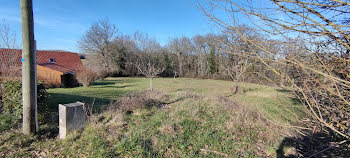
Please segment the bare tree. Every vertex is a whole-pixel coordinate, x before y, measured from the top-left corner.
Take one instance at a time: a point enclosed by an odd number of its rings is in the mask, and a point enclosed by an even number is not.
[[[284,88],[292,90],[299,99],[304,103],[306,111],[310,114],[312,120],[311,128],[318,128],[330,134],[334,134],[348,140],[350,139],[350,135],[349,120],[350,116],[349,87],[350,89],[349,64],[350,41],[349,32],[349,18],[350,2],[343,0],[270,0],[272,6],[267,7],[258,3],[253,3],[249,0],[246,2],[236,2],[232,0],[207,0],[207,3],[199,4],[203,11],[211,20],[226,30],[231,30],[237,32],[242,40],[243,40],[260,51],[251,52],[260,62],[264,64],[266,69],[278,76],[285,84]],[[265,41],[258,41],[248,38],[242,31],[238,29],[243,23],[239,20],[243,18],[249,20],[256,31],[264,35]],[[222,18],[216,14],[215,10],[221,10],[227,13],[230,18]],[[293,48],[289,50],[278,49],[270,45],[279,45],[283,48]],[[303,41],[304,45],[295,47],[296,41]],[[264,76],[269,78],[272,76]]]
[[[138,72],[147,77],[150,79],[150,89],[152,92],[153,88],[153,78],[157,76],[165,70],[165,68],[164,64],[160,61],[159,57],[162,50],[160,45],[155,39],[151,38],[146,34],[141,33],[137,31],[134,35],[134,40],[135,40],[140,52],[139,53],[137,58],[138,58],[135,64],[138,70]]]
[[[10,50],[6,52],[2,52],[3,54],[0,59],[0,77],[6,80],[6,79],[10,79],[17,78],[21,76],[21,66],[20,62],[21,58],[21,54],[19,53],[15,50]]]
[[[17,42],[16,33],[13,31],[11,29],[9,25],[9,24],[6,23],[5,20],[2,20],[1,24],[0,22],[0,48],[4,48],[11,49],[17,48]]]
[[[6,78],[10,79],[14,77],[19,77],[21,73],[20,68],[21,66],[19,62],[21,58],[21,54],[19,53],[15,50],[9,50],[6,52],[2,52],[4,53],[0,59],[0,77]],[[17,40],[15,31],[11,30],[10,26],[6,23],[5,19],[0,22],[0,48],[13,49],[17,48]]]
[[[152,92],[153,88],[153,78],[157,76],[165,70],[165,66],[161,65],[158,62],[152,61],[152,58],[142,57],[142,59],[141,57],[136,65],[137,68],[141,74],[149,78],[150,80],[150,89]]]
[[[222,51],[229,54],[229,58],[224,65],[226,71],[234,83],[233,90],[233,94],[237,94],[239,87],[238,82],[240,82],[244,80],[248,75],[248,73],[252,73],[254,72],[250,72],[249,68],[255,63],[256,65],[254,55],[253,57],[252,52],[257,52],[257,50],[254,46],[249,43],[242,40],[236,32],[231,30],[225,30],[224,32],[226,36],[224,37],[226,38],[219,38],[215,40],[217,40],[224,45]],[[259,36],[259,35],[255,33],[252,29],[246,26],[241,26],[240,28],[236,28],[242,31],[246,37],[252,40],[258,40]]]
[[[76,77],[76,78],[80,84],[81,83],[84,87],[89,87],[96,79],[97,75],[92,70],[85,68],[84,70],[77,72]]]
[[[92,54],[96,54],[102,61],[103,65],[105,69],[108,73],[113,73],[111,72],[115,71],[115,65],[114,67],[115,61],[115,56],[114,54],[116,50],[116,45],[114,42],[117,37],[118,30],[115,25],[110,23],[110,21],[106,18],[92,24],[90,28],[83,36],[78,42],[81,50],[86,53]]]
[[[207,45],[207,41],[204,36],[200,35],[196,35],[198,36],[194,36],[192,40],[193,40],[195,50],[196,54],[198,57],[198,61],[196,67],[198,68],[197,72],[199,76],[204,76],[209,73],[208,72],[207,64],[209,51],[209,46]]]
[[[239,59],[236,61],[234,61],[230,63],[228,63],[226,70],[230,77],[234,83],[233,90],[232,90],[234,95],[235,94],[237,93],[239,88],[238,83],[238,82],[242,81],[243,78],[244,80],[244,75],[247,73],[248,69],[251,65],[249,56],[242,57],[244,56],[238,57],[238,55],[236,59]]]
[[[169,43],[169,47],[172,52],[177,55],[178,71],[178,75],[179,77],[183,77],[185,73],[185,68],[187,64],[188,66],[188,60],[186,60],[186,56],[194,50],[194,48],[191,42],[191,41],[192,40],[187,37],[182,37],[180,38],[175,38]]]

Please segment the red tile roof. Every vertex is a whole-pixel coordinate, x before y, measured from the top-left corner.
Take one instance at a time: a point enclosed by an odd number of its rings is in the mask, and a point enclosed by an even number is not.
[[[37,51],[37,63],[41,65],[42,64],[49,64],[50,62],[50,58],[54,59],[55,61],[54,65],[55,64],[64,68],[70,69],[74,71],[78,71],[83,69],[83,65],[78,54],[76,53],[67,52],[59,51]]]
[[[78,54],[76,53],[60,51],[45,51],[37,50],[37,64],[51,69],[65,73],[70,72],[75,72],[83,69],[83,65]],[[22,50],[16,49],[0,49],[0,65],[9,64],[13,63],[14,66],[19,67],[21,66],[21,56]],[[55,60],[55,63],[50,63],[51,58]]]

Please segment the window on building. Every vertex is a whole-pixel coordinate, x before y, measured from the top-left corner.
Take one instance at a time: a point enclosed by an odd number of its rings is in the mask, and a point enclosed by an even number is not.
[[[50,63],[55,63],[55,59],[51,58],[50,59]]]

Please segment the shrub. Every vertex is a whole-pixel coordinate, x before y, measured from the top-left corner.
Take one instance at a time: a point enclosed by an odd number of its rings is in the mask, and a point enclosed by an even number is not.
[[[17,81],[8,81],[4,83],[3,82],[2,88],[3,86],[3,95],[2,93],[3,101],[3,109],[4,113],[8,114],[12,114],[12,116],[16,119],[21,119],[22,113],[22,97],[21,86],[21,82],[16,80]]]
[[[84,87],[89,87],[92,82],[96,79],[96,74],[92,71],[89,69],[85,69],[77,73],[76,78],[80,84],[81,83]]]
[[[344,58],[334,56],[317,54],[317,56],[310,56],[311,60],[320,61],[329,67],[324,70],[325,72],[329,72],[335,77],[343,81],[341,82],[335,81],[335,80],[326,76],[305,70],[305,68],[297,66],[290,66],[290,76],[293,77],[295,85],[302,88],[294,90],[294,92],[299,99],[304,103],[307,108],[307,112],[311,114],[315,121],[308,124],[314,131],[319,130],[324,130],[336,138],[342,138],[338,136],[346,136],[349,141],[350,139],[350,110],[349,106],[350,94],[349,84],[350,80],[350,62]],[[315,67],[319,66],[314,63]]]
[[[100,71],[95,71],[96,77],[96,79],[102,80],[108,76],[108,72],[104,70],[98,70]]]
[[[0,117],[0,133],[7,130],[11,129],[13,126],[14,125],[13,122],[12,116],[11,116],[8,114],[1,114]]]
[[[3,108],[3,112],[10,115],[17,121],[18,121],[23,118],[22,117],[22,111],[23,113],[22,104],[22,89],[21,80],[15,80],[11,81],[7,81],[2,84],[2,96]],[[48,111],[48,108],[45,102],[47,97],[47,93],[45,85],[41,82],[39,82],[37,86],[38,92],[37,91],[38,106],[37,104],[38,112],[38,119],[41,123],[43,121]]]

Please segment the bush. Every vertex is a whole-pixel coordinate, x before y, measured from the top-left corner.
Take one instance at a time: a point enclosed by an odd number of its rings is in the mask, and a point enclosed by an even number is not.
[[[294,90],[296,95],[306,106],[308,111],[314,119],[315,122],[311,122],[307,125],[315,131],[318,130],[325,130],[331,136],[335,136],[335,138],[343,138],[341,136],[345,135],[350,141],[350,110],[349,106],[350,94],[349,84],[350,80],[350,62],[345,58],[333,56],[316,54],[315,56],[310,56],[311,60],[320,61],[329,67],[322,71],[328,72],[338,79],[343,81],[341,82],[335,81],[335,80],[324,75],[308,71],[304,67],[294,66],[290,66],[290,76],[292,76],[294,80],[293,81],[295,85],[302,88]],[[323,65],[316,65],[319,63],[315,63],[312,67],[320,67]]]
[[[98,70],[100,71],[95,71],[96,77],[96,79],[101,80],[102,80],[108,76],[108,72],[104,70]]]
[[[0,133],[7,130],[11,129],[15,125],[13,121],[12,116],[11,116],[8,114],[0,114]]]
[[[22,105],[22,97],[21,86],[21,82],[16,80],[17,81],[8,81],[2,84],[3,92],[2,96],[3,100],[3,109],[4,113],[9,114],[10,114],[16,119],[20,120],[22,117],[22,110],[23,112]]]
[[[2,84],[2,98],[3,106],[2,108],[4,113],[10,115],[17,121],[21,120],[22,118],[22,114],[23,110],[22,105],[22,89],[21,80],[15,80],[11,81],[7,81]],[[38,106],[37,104],[38,112],[38,117],[39,123],[43,121],[48,111],[48,108],[45,102],[47,97],[47,93],[45,85],[41,82],[39,82],[37,86],[38,91],[37,96]]]
[[[81,83],[84,87],[89,87],[92,82],[96,79],[96,74],[92,71],[89,69],[85,69],[77,73],[76,78],[80,84]]]

